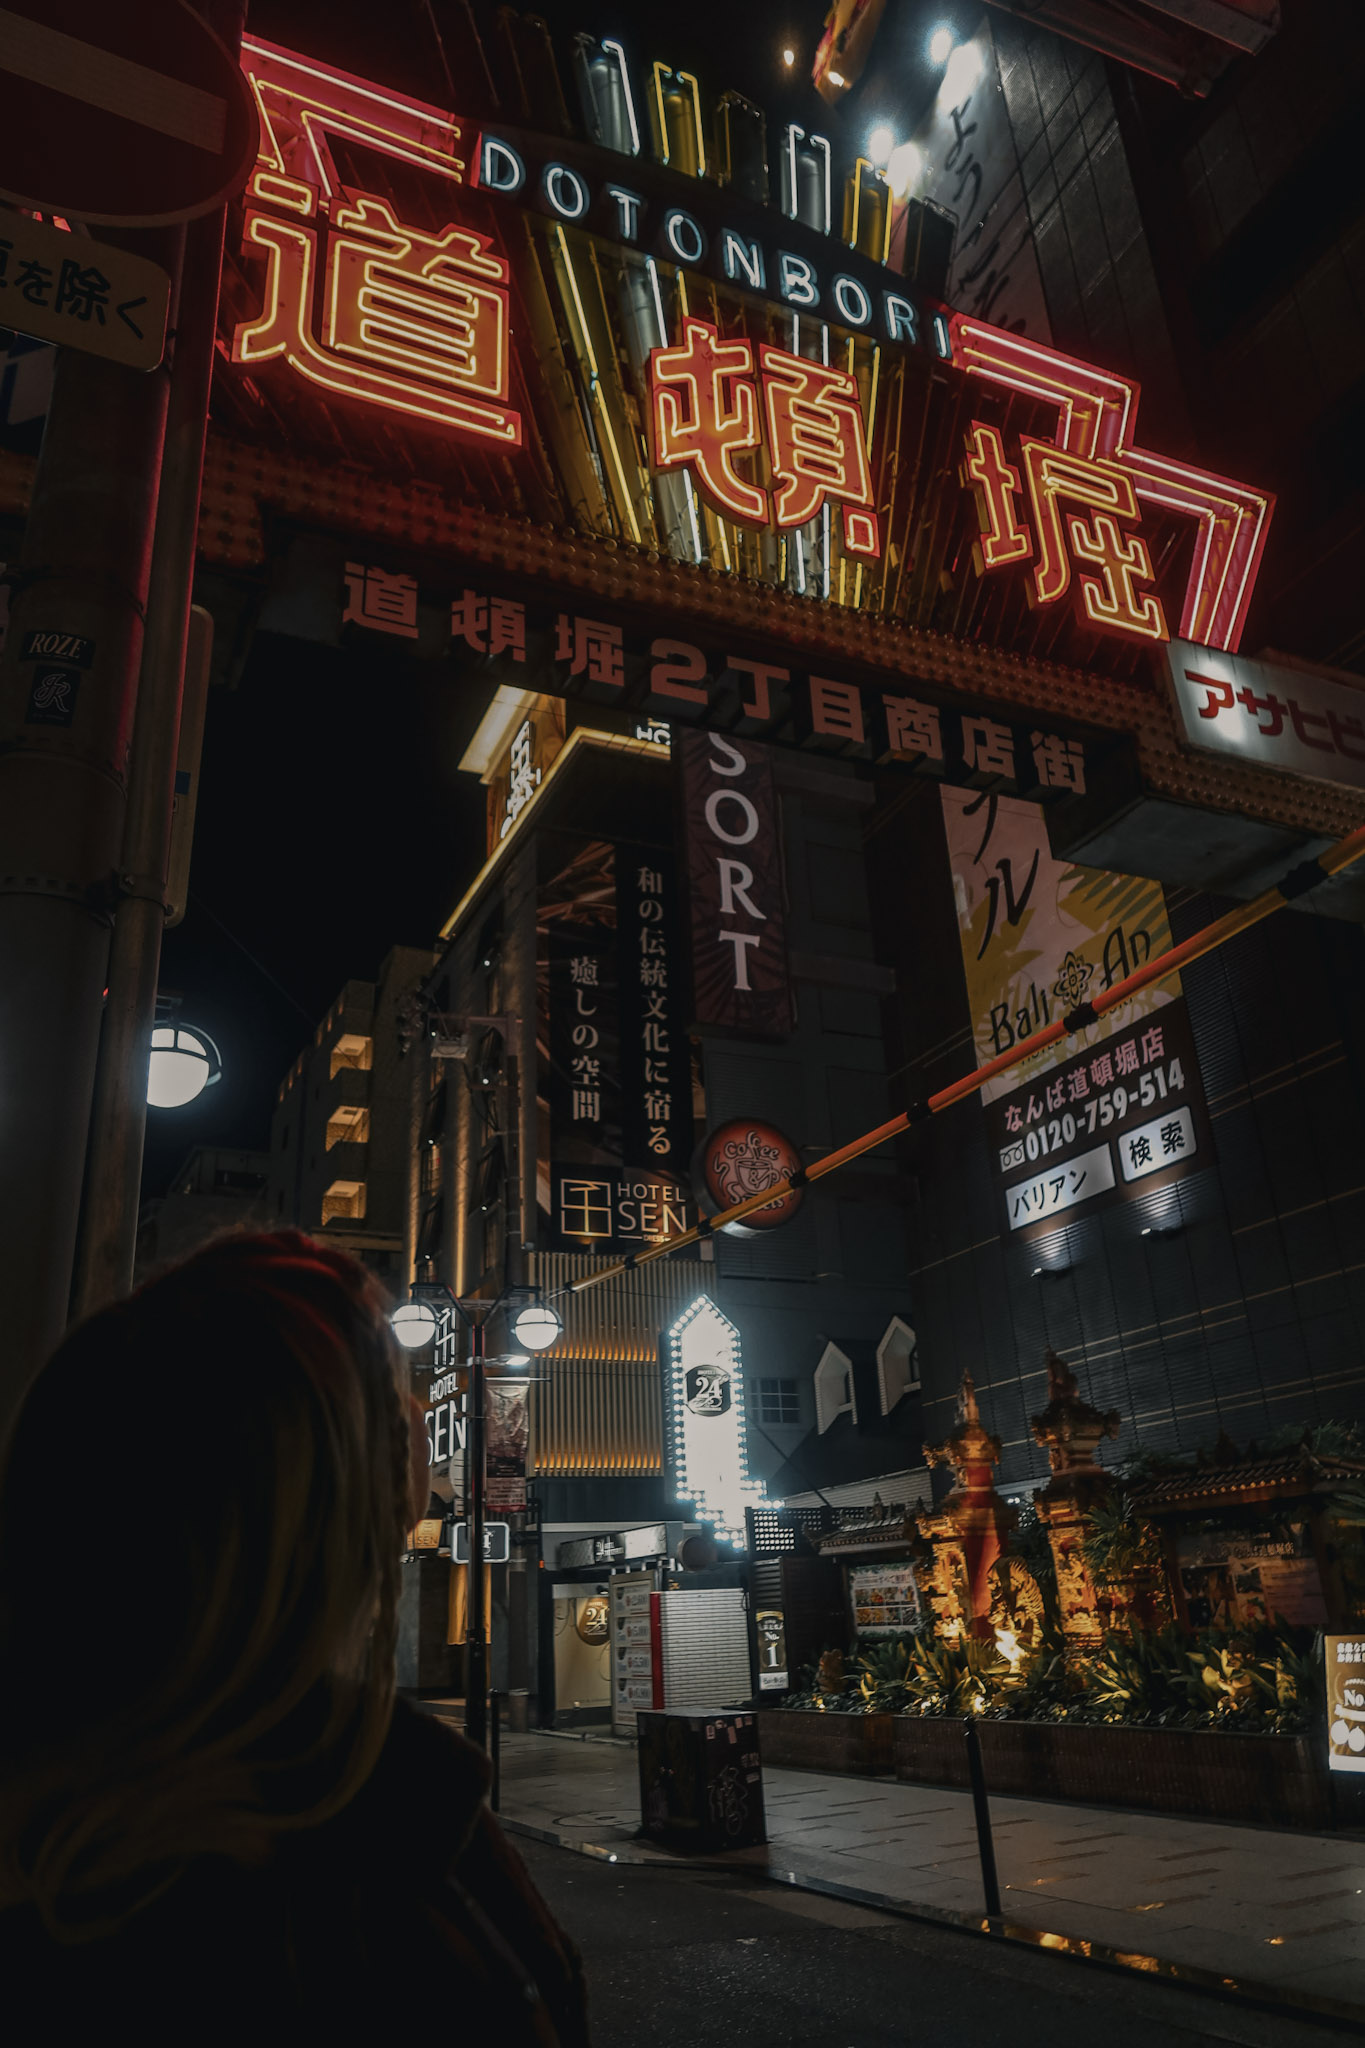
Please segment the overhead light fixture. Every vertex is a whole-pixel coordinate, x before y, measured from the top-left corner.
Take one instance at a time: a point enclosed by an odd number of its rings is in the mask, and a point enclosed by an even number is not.
[[[836,71],[830,71],[827,75],[830,84],[837,88],[842,88],[846,85],[846,81],[842,74]]]
[[[938,65],[945,65],[954,47],[954,37],[952,29],[945,24],[940,24],[931,33],[928,44],[928,53],[931,63]]]
[[[983,68],[980,50],[975,43],[962,43],[954,49],[948,61],[940,91],[951,102],[959,102],[967,97],[979,81]]]
[[[922,153],[918,145],[909,140],[892,150],[886,165],[888,183],[895,199],[904,199],[920,178],[923,165]]]
[[[795,63],[795,52],[793,48],[788,47],[783,49],[782,54],[782,61],[785,67],[792,68]]]
[[[885,167],[893,152],[895,145],[895,135],[889,125],[882,123],[873,128],[868,138],[867,147],[867,155],[870,162],[877,167]]]

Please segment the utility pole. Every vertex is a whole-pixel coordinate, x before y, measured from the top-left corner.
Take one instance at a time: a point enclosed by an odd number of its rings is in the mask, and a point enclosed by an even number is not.
[[[86,1315],[132,1288],[146,1121],[148,1072],[166,901],[181,708],[226,214],[222,208],[187,228],[144,642],[129,774],[127,809],[86,1167],[74,1306],[77,1314]]]
[[[466,1461],[466,1509],[469,1549],[466,1646],[467,1668],[465,1731],[468,1739],[482,1749],[487,1749],[488,1678],[487,1610],[484,1553],[486,1506],[485,1404],[486,1400],[486,1326],[491,1310],[477,1319],[471,1318],[468,1427]]]
[[[0,1434],[6,1431],[27,1383],[61,1335],[67,1318],[112,915],[123,844],[129,752],[141,660],[170,381],[169,365],[144,374],[69,348],[58,355],[52,399],[12,595],[9,628],[0,661],[0,1048],[0,1290],[6,1325],[0,1380]],[[186,231],[174,228],[106,237],[159,261],[172,276],[174,309]]]

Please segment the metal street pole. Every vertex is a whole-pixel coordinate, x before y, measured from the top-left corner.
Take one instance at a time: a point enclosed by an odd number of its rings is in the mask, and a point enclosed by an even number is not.
[[[121,862],[128,762],[141,657],[169,389],[168,366],[146,374],[67,348],[59,352],[52,398],[12,595],[9,628],[0,661],[0,1290],[6,1325],[0,1380],[0,1436],[6,1431],[28,1381],[59,1338],[67,1319],[115,886]],[[161,262],[178,285],[184,229],[107,237]],[[82,243],[97,264],[100,239]]]
[[[467,1678],[465,1726],[468,1739],[482,1749],[487,1747],[488,1658],[487,1654],[485,1580],[484,1576],[486,1319],[471,1320],[469,1404],[466,1462],[466,1500],[469,1546],[467,1620]]]
[[[146,1122],[148,1073],[167,890],[178,743],[226,213],[222,209],[189,226],[174,343],[174,357],[128,789],[127,810],[86,1168],[74,1307],[83,1316],[129,1290],[132,1284]]]

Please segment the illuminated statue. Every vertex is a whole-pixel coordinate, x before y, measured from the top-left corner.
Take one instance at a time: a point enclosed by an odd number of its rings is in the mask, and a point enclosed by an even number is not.
[[[1065,1361],[1049,1348],[1045,1358],[1050,1399],[1043,1413],[1030,1419],[1034,1438],[1047,1452],[1052,1476],[1047,1486],[1035,1496],[1035,1508],[1048,1533],[1054,1559],[1062,1624],[1069,1648],[1079,1650],[1094,1647],[1103,1639],[1106,1623],[1084,1555],[1087,1513],[1112,1493],[1114,1481],[1096,1461],[1095,1452],[1102,1438],[1119,1435],[1120,1417],[1116,1409],[1102,1413],[1081,1398],[1075,1376]]]
[[[924,1589],[942,1635],[991,1637],[992,1570],[1017,1520],[1019,1511],[996,1492],[991,1474],[1001,1455],[1001,1440],[984,1429],[970,1373],[962,1378],[958,1429],[939,1446],[925,1446],[926,1463],[949,1465],[957,1482],[935,1511],[918,1510],[916,1520],[920,1533],[933,1545],[934,1565]]]

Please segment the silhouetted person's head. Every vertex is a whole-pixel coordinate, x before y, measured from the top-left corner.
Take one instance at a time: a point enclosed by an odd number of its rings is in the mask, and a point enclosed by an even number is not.
[[[51,1927],[71,1934],[115,1923],[201,1855],[257,1860],[280,1831],[316,1824],[343,1805],[367,1778],[387,1732],[393,1700],[397,1592],[404,1533],[411,1521],[409,1432],[381,1297],[352,1260],[296,1233],[224,1238],[71,1332],[32,1387],[9,1443],[0,1495],[0,1906],[33,1901]]]

